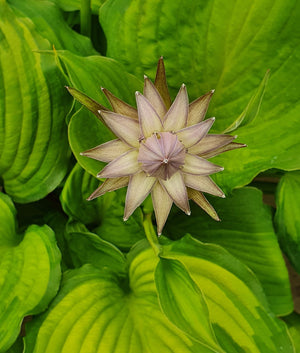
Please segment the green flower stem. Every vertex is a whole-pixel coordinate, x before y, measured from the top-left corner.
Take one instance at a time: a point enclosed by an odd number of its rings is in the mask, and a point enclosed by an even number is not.
[[[149,214],[145,214],[144,218],[143,225],[147,239],[155,253],[158,256],[160,252],[160,245],[158,241],[158,238],[153,226],[151,217],[152,215],[152,213],[147,213]]]
[[[91,33],[91,0],[81,0],[80,19],[80,33],[84,35],[90,37]]]

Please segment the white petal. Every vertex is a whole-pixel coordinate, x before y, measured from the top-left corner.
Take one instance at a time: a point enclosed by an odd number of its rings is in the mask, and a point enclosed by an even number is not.
[[[110,162],[115,159],[119,157],[122,154],[132,149],[132,147],[118,139],[104,143],[91,149],[81,153],[80,154],[88,157],[93,159],[105,162]]]
[[[138,113],[141,131],[142,136],[146,138],[152,135],[154,131],[155,132],[158,132],[162,130],[162,123],[160,118],[154,108],[151,104],[141,93],[137,92],[136,93],[136,97]]]
[[[130,179],[127,191],[126,198],[124,214],[124,221],[126,221],[139,205],[143,202],[150,192],[157,179],[153,177],[149,177],[143,172],[134,175],[130,177]]]
[[[148,77],[144,76],[144,88],[143,92],[144,96],[148,99],[151,104],[155,109],[155,110],[161,119],[166,115],[167,109],[159,93],[156,88]]]
[[[182,166],[182,171],[185,173],[199,175],[207,175],[219,172],[220,171],[224,170],[224,168],[216,165],[200,157],[186,153],[185,158],[185,163],[183,167]]]
[[[111,129],[113,133],[123,141],[130,145],[134,147],[138,147],[139,145],[140,130],[138,121],[128,117],[108,111],[100,111],[101,115],[107,126]]]
[[[213,150],[217,149],[230,143],[238,136],[224,135],[219,135],[209,134],[211,135],[206,135],[203,139],[196,144],[189,148],[189,153],[194,154],[200,155],[205,154]]]
[[[224,193],[223,192],[214,182],[209,176],[204,176],[188,174],[184,174],[184,181],[186,185],[186,186],[199,191],[208,193],[217,196],[221,197],[225,197]]]
[[[170,210],[172,206],[173,202],[169,195],[168,194],[162,187],[158,181],[153,188],[151,193],[153,205],[154,210],[156,219],[158,236],[162,234],[162,230],[168,217]]]
[[[217,221],[221,221],[220,220],[215,210],[212,206],[204,196],[201,192],[194,190],[188,188],[188,195],[190,199],[191,199],[199,206],[211,217],[215,220]]]
[[[204,119],[206,113],[212,96],[214,92],[214,89],[206,94],[200,97],[191,103],[190,103],[189,107],[189,111],[187,125],[190,126],[196,124],[200,122]]]
[[[165,180],[159,179],[159,181],[164,189],[165,189],[176,205],[183,210],[186,214],[190,215],[190,209],[188,201],[187,191],[184,182],[183,178],[180,172],[176,172],[170,179]]]
[[[199,123],[180,130],[176,132],[176,134],[179,140],[183,143],[186,148],[188,148],[199,142],[206,135],[210,129],[215,120],[215,118],[211,118]]]
[[[130,150],[108,164],[97,176],[97,177],[102,178],[114,178],[128,176],[137,173],[140,169],[140,167],[137,160],[138,152],[136,149],[134,150]]]
[[[121,177],[119,178],[111,178],[107,179],[91,194],[87,200],[92,200],[106,193],[106,192],[110,192],[121,188],[127,186],[129,182],[129,177]]]
[[[186,87],[185,85],[182,85],[172,105],[169,110],[165,116],[163,123],[164,125],[164,131],[177,131],[186,127],[187,120],[188,116],[188,97]]]
[[[138,120],[138,118],[137,109],[131,106],[125,102],[115,96],[109,91],[106,89],[102,87],[101,89],[104,94],[105,94],[111,105],[115,113],[116,113],[133,118],[133,119]]]

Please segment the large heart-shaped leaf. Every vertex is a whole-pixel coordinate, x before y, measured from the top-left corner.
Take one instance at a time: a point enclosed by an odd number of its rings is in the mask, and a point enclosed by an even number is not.
[[[128,74],[123,66],[116,61],[111,59],[99,56],[81,57],[66,51],[59,51],[58,56],[64,66],[64,73],[68,76],[70,85],[96,101],[106,106],[109,106],[108,102],[100,89],[101,86],[107,88],[115,95],[124,100],[128,103],[134,105],[135,101],[134,91],[142,88],[142,83],[133,76]],[[114,138],[112,133],[96,116],[89,112],[84,108],[76,113],[71,119],[69,126],[69,139],[71,148],[80,165],[90,173],[96,175],[104,164],[86,157],[80,156],[80,152],[82,152]]]
[[[275,218],[279,240],[285,252],[288,256],[291,262],[297,271],[300,272],[300,222],[299,218],[300,210],[300,206],[299,202],[300,198],[300,172],[300,171],[287,173],[282,177],[278,186],[276,197],[276,202],[277,208]]]
[[[180,304],[187,314],[197,304],[194,300],[203,300],[201,290],[208,305],[209,315],[205,320],[211,320],[219,342],[226,352],[242,352],[247,351],[257,353],[284,352],[289,353],[293,351],[285,326],[269,312],[261,286],[251,272],[240,262],[219,246],[203,244],[188,236],[178,241],[172,242],[163,239],[161,255],[175,266],[168,266],[168,271],[162,266],[156,271],[156,280],[162,285],[155,286],[155,273],[159,260],[145,240],[140,242],[128,254],[128,272],[120,271],[116,273],[116,267],[97,265],[97,268],[89,264],[66,273],[59,293],[47,311],[28,324],[25,353],[71,352],[75,353],[110,352],[128,353],[181,352],[222,352],[222,350],[200,342],[208,342],[208,330],[194,330],[192,335],[198,335],[196,340],[186,333],[186,325],[182,326],[173,321],[168,309],[162,302],[164,294],[168,297],[171,290],[175,297],[181,296]],[[185,286],[164,286],[160,279],[167,276],[173,284],[182,275]],[[97,236],[92,239],[94,255],[97,238],[100,246],[101,241]],[[81,259],[89,262],[87,246]],[[203,316],[208,314],[203,301]],[[189,299],[188,292],[193,294],[193,301]],[[162,306],[162,312],[158,299],[158,295]],[[98,257],[92,255],[93,260]]]
[[[0,117],[1,121],[0,132],[0,174],[3,180],[6,192],[19,202],[30,202],[44,197],[59,184],[67,171],[69,155],[65,117],[70,108],[71,100],[63,89],[64,84],[62,76],[56,66],[53,56],[36,53],[36,51],[52,49],[53,44],[57,48],[63,47],[81,51],[86,54],[94,52],[89,42],[73,32],[67,27],[59,10],[52,4],[48,2],[9,0],[11,1],[1,1],[0,6],[0,61]],[[54,24],[61,29],[55,33],[53,29]]]
[[[251,124],[240,128],[236,131],[240,141],[248,145],[247,149],[232,152],[216,159],[216,163],[225,166],[225,171],[216,177],[226,192],[235,187],[247,184],[256,174],[269,168],[296,169],[300,168],[299,139],[299,96],[296,82],[299,78],[300,52],[300,29],[298,23],[300,4],[297,0],[267,0],[259,1],[245,0],[211,1],[199,0],[191,2],[183,2],[179,0],[139,0],[133,2],[129,0],[107,0],[100,10],[100,22],[107,36],[107,55],[121,61],[129,71],[141,77],[145,73],[154,79],[156,61],[160,55],[164,55],[169,85],[173,96],[183,81],[187,86],[190,98],[194,99],[212,89],[216,89],[209,113],[217,117],[214,129],[219,132],[225,130],[242,112],[262,80],[267,69],[271,69],[271,75],[259,115]]]
[[[210,316],[217,339],[226,352],[242,352],[246,351],[253,352],[293,352],[293,347],[281,321],[275,318],[273,313],[269,311],[265,297],[259,282],[250,270],[219,246],[210,244],[203,244],[187,235],[179,241],[170,243],[169,246],[165,246],[163,253],[164,257],[179,260],[185,267],[202,292],[207,303]],[[180,287],[176,290],[180,293]]]
[[[175,238],[180,237],[185,233],[189,233],[201,241],[218,244],[224,247],[245,264],[253,271],[261,282],[268,299],[271,308],[278,315],[282,315],[290,313],[293,309],[289,280],[287,270],[273,229],[271,209],[262,203],[262,193],[256,188],[246,188],[235,190],[231,196],[225,199],[219,199],[215,198],[211,201],[218,213],[222,222],[216,222],[208,217],[199,207],[193,207],[191,217],[187,217],[177,212],[167,223],[166,233]]]
[[[37,314],[46,309],[47,306],[56,293],[58,289],[60,278],[60,253],[56,245],[56,241],[53,231],[47,226],[40,227],[33,225],[29,227],[25,233],[24,237],[16,233],[15,214],[15,209],[12,202],[7,195],[0,193],[0,302],[0,352],[5,352],[13,343],[19,334],[21,322],[26,315]]]
[[[115,192],[111,192],[91,201],[87,201],[87,197],[98,187],[99,181],[94,177],[88,173],[77,164],[73,169],[67,179],[60,198],[64,210],[70,218],[74,219],[83,223],[104,239],[116,245],[122,249],[127,250],[139,240],[145,237],[142,224],[143,218],[140,208],[125,223],[123,219],[125,195],[126,190],[119,190]]]

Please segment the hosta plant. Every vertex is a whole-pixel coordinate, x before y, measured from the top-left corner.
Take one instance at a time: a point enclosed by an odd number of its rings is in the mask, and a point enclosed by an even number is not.
[[[296,0],[216,0],[212,1],[148,0],[0,0],[0,353],[270,353],[295,353],[300,350],[299,284],[300,232],[299,226],[300,198],[299,110],[300,34],[299,29],[300,3]]]

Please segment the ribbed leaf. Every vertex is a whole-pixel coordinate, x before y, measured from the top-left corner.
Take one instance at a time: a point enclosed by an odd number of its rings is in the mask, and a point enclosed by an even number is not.
[[[0,198],[0,299],[0,352],[5,352],[13,343],[19,334],[21,322],[26,315],[39,313],[45,309],[58,290],[60,278],[60,253],[57,247],[53,231],[47,226],[40,227],[33,225],[28,228],[23,237],[16,233],[15,216],[15,210],[11,201],[8,196],[1,193]]]
[[[294,352],[293,348],[285,327],[281,321],[275,318],[273,313],[269,311],[262,289],[258,281],[249,269],[218,245],[204,244],[187,236],[178,241],[171,243],[169,247],[164,249],[164,257],[175,258],[183,264],[195,282],[201,290],[207,303],[214,331],[220,344],[226,352],[242,352],[246,351],[259,353],[280,352]]]
[[[159,308],[154,283],[154,272],[155,260],[149,250],[132,261],[129,270],[130,278],[120,277],[116,274],[87,265],[67,273],[64,278],[61,290],[47,312],[28,325],[28,332],[25,352],[46,353],[76,352],[87,353],[97,352],[132,353],[140,352],[147,353],[164,352],[201,353],[210,353],[214,351],[189,339],[178,329],[168,321]]]
[[[128,74],[123,66],[114,60],[99,56],[81,57],[66,51],[62,51],[58,53],[59,58],[64,65],[65,72],[69,79],[69,85],[79,90],[100,103],[104,105],[109,106],[108,102],[100,88],[102,86],[108,89],[115,95],[124,100],[131,105],[135,105],[135,98],[134,91],[142,88],[142,82],[138,80],[133,76]],[[81,166],[93,175],[97,175],[99,171],[103,168],[104,164],[84,156],[80,156],[80,152],[83,152],[103,143],[115,138],[112,133],[97,117],[93,115],[84,108],[76,113],[72,118],[69,125],[69,140],[72,150]]]
[[[285,264],[273,229],[271,209],[262,203],[262,193],[258,190],[254,188],[245,188],[234,191],[233,195],[225,199],[219,199],[215,198],[211,201],[220,216],[221,222],[216,222],[208,217],[202,210],[197,207],[192,208],[192,216],[188,218],[180,214],[174,214],[174,217],[167,222],[166,233],[175,238],[180,237],[185,233],[189,233],[201,241],[218,244],[224,247],[245,264],[253,271],[261,282],[268,299],[271,309],[278,315],[282,315],[290,313],[293,309],[293,304],[291,296],[289,280]]]
[[[300,172],[300,171],[287,173],[282,177],[277,189],[276,202],[277,208],[275,218],[279,240],[285,252],[288,256],[291,262],[297,271],[300,272],[300,221],[299,223],[300,207],[299,201],[300,199]]]
[[[88,264],[66,273],[59,293],[52,303],[47,312],[35,318],[27,327],[26,344],[25,353],[63,353],[67,352],[78,353],[106,352],[133,353],[139,352],[152,353],[192,352],[197,353],[222,351],[199,343],[208,334],[199,329],[196,341],[176,327],[176,322],[171,322],[172,315],[166,317],[160,309],[154,277],[155,271],[159,261],[151,248],[149,249],[146,241],[142,241],[135,246],[128,255],[128,273],[116,272],[107,263],[107,268],[100,269]],[[241,263],[219,246],[203,244],[188,236],[176,242],[165,241],[162,250],[164,259],[169,259],[167,269],[164,265],[157,271],[157,279],[160,283],[159,296],[174,294],[175,298],[186,295],[186,302],[181,297],[185,314],[191,311],[195,305],[199,310],[199,304],[195,300],[202,300],[200,295],[197,299],[196,288],[200,288],[208,305],[209,318],[204,304],[202,314],[206,320],[211,320],[219,342],[227,353],[244,352],[264,353],[281,352],[290,353],[294,352],[284,324],[269,313],[264,295],[260,284],[250,271]],[[168,276],[169,284],[180,277],[184,286],[164,286],[160,280]],[[190,302],[187,294],[193,293]],[[185,270],[179,265],[177,261],[182,263]],[[188,283],[194,283],[191,288]]]
[[[172,322],[184,332],[198,340],[200,336],[203,343],[215,348],[219,352],[223,351],[217,342],[210,321],[207,306],[200,289],[194,282],[185,268],[178,260],[165,258],[161,257],[155,271],[155,280],[160,304],[163,311],[170,320]]]
[[[228,153],[222,157],[216,158],[216,163],[225,167],[225,171],[217,175],[218,184],[227,192],[234,187],[245,185],[258,173],[270,168],[279,168],[287,170],[300,169],[299,141],[300,137],[299,122],[299,95],[296,82],[299,81],[300,53],[300,28],[298,22],[300,11],[300,3],[296,0],[228,0],[225,5],[223,0],[210,1],[200,0],[195,1],[165,0],[107,0],[100,10],[100,21],[107,37],[107,55],[121,61],[130,72],[140,77],[145,74],[154,79],[157,58],[164,56],[169,86],[174,97],[182,82],[186,84],[191,101],[212,89],[216,89],[208,115],[216,117],[215,130],[221,132],[231,125],[242,112],[258,87],[267,70],[271,69],[271,75],[259,114],[253,122],[236,130],[240,142],[248,144],[248,148]]]
[[[92,201],[87,201],[87,197],[99,186],[99,181],[84,170],[77,164],[72,171],[67,179],[60,198],[64,210],[71,218],[81,222],[86,225],[95,232],[102,238],[112,243],[125,250],[129,250],[132,245],[139,240],[144,238],[144,232],[142,226],[142,214],[140,208],[125,222],[123,221],[124,205],[126,189],[108,193]]]
[[[50,50],[54,44],[57,48],[65,47],[71,50],[79,49],[86,53],[93,50],[88,42],[70,30],[64,22],[59,10],[52,4],[47,2],[10,0],[0,2],[0,121],[0,174],[3,179],[6,192],[19,202],[29,202],[42,198],[55,188],[62,180],[67,170],[69,154],[65,116],[72,102],[63,88],[64,83],[55,63],[53,56],[37,54],[36,50]],[[53,23],[60,28],[57,35],[53,30]]]

